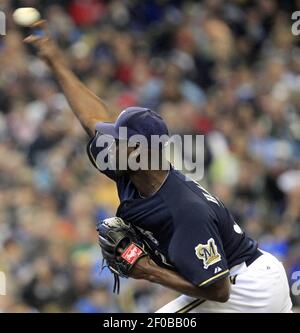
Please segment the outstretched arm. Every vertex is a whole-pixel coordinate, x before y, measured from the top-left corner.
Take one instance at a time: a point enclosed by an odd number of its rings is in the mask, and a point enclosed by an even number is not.
[[[37,48],[39,56],[47,63],[55,75],[73,111],[86,131],[91,136],[94,134],[95,124],[100,121],[112,121],[113,115],[109,110],[102,100],[89,90],[76,76],[70,69],[65,60],[63,55],[49,33],[46,21],[42,20],[32,26],[33,29],[40,29],[44,32],[42,36],[30,35],[24,41],[29,44],[33,45]]]

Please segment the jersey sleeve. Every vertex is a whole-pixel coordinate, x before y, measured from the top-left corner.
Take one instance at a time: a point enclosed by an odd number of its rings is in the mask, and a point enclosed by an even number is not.
[[[200,205],[195,205],[185,209],[184,215],[180,215],[182,219],[174,222],[174,233],[168,251],[169,257],[172,263],[181,275],[190,282],[200,287],[205,287],[229,275],[229,271],[224,251],[222,242],[215,219],[210,211],[205,207],[203,210]]]

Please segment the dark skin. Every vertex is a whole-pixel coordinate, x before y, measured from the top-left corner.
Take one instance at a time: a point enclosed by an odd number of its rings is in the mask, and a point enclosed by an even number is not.
[[[68,66],[62,53],[50,35],[48,30],[46,21],[42,20],[32,26],[33,29],[41,29],[45,32],[43,37],[31,35],[25,39],[25,43],[32,44],[37,48],[38,54],[49,66],[56,77],[74,113],[89,136],[93,136],[97,122],[106,121],[114,121],[115,116],[100,98],[93,94],[75,75]],[[183,294],[196,298],[206,298],[204,299],[220,302],[225,302],[229,299],[230,293],[230,283],[228,277],[222,278],[206,287],[197,287],[175,272],[158,266],[148,255],[140,259],[135,265],[131,271],[130,276],[135,279],[144,279],[159,284]],[[166,170],[139,170],[129,173],[130,178],[137,189],[144,198],[153,195],[160,187],[168,175]],[[127,154],[129,154],[136,148],[130,148]]]

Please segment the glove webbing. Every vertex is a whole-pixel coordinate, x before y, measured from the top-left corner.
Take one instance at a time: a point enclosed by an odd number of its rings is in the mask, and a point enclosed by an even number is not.
[[[120,288],[120,278],[118,274],[114,272],[112,272],[114,276],[114,280],[113,293],[119,294]],[[102,259],[101,269],[100,274],[101,274],[105,267],[109,268],[110,267],[106,264],[105,263],[105,259]]]
[[[120,279],[118,274],[114,273],[113,272],[114,276],[114,280],[113,293],[119,294],[120,288]]]

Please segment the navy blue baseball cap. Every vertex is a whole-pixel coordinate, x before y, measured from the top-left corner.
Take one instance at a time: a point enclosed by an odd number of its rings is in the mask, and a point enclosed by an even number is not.
[[[151,139],[152,135],[160,136],[169,134],[168,129],[163,119],[155,112],[149,109],[140,107],[128,107],[121,112],[117,119],[115,123],[105,122],[98,123],[96,126],[96,130],[102,134],[109,135],[116,139],[121,140],[128,140],[134,135],[142,135],[146,138],[150,147]],[[125,127],[127,130],[127,137],[122,136],[122,131],[119,129]]]

